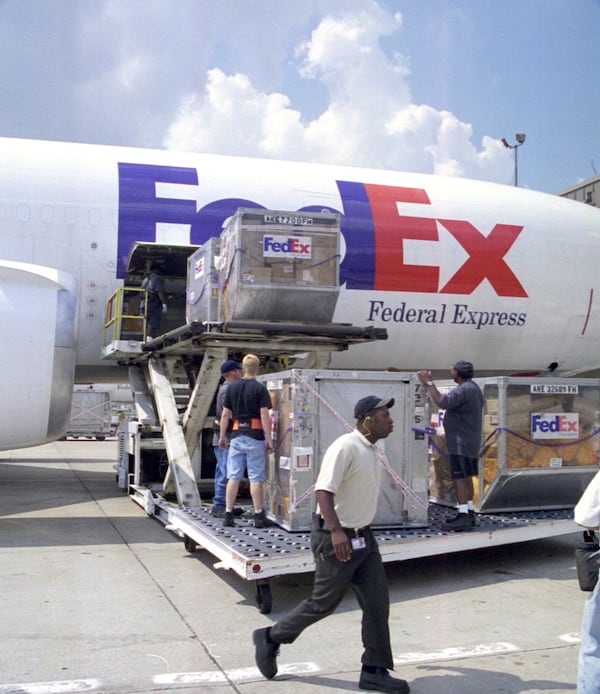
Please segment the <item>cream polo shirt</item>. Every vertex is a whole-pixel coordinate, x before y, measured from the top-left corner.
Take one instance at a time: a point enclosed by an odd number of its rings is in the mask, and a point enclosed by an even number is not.
[[[329,446],[324,455],[314,490],[328,491],[334,495],[334,506],[341,525],[346,528],[360,528],[370,524],[375,516],[380,488],[381,469],[376,457],[376,446],[369,441],[356,428],[352,432],[342,435]]]
[[[576,523],[584,527],[596,529],[600,526],[600,472],[598,472],[590,482],[574,509],[574,519]]]

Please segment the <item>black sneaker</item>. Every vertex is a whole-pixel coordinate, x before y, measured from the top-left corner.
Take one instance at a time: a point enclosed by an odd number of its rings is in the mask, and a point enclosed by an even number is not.
[[[399,694],[409,694],[410,690],[408,683],[404,680],[391,677],[386,669],[382,668],[377,668],[375,673],[370,673],[363,669],[361,672],[359,683],[359,688],[365,690],[394,693]]]
[[[276,658],[279,653],[279,644],[270,640],[269,636],[271,628],[268,627],[255,630],[253,633],[253,641],[255,645],[255,659],[258,669],[265,678],[270,679],[274,677],[277,673],[277,665]]]
[[[223,515],[223,527],[236,527],[236,523],[235,523],[233,514],[234,513],[225,511]]]
[[[270,520],[266,518],[265,510],[258,513],[254,513],[254,526],[257,528],[261,528],[272,527],[274,524]]]
[[[234,507],[233,511],[233,515],[236,517],[238,517],[244,515],[245,511],[245,509],[241,507]]]
[[[473,527],[477,525],[477,516],[474,510],[470,509],[469,511],[468,509],[468,515],[471,521],[471,523]],[[454,521],[459,517],[460,513],[457,512],[453,517],[447,519],[445,522]]]
[[[446,522],[441,526],[442,530],[447,531],[454,531],[456,532],[472,530],[473,526],[473,523],[468,513],[459,513],[452,519]]]
[[[220,507],[213,505],[211,511],[211,515],[214,517],[218,518],[222,518],[224,515],[225,511],[224,507]]]

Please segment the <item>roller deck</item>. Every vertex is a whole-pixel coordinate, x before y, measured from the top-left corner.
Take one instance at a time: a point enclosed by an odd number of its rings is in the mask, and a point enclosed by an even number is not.
[[[270,612],[272,605],[271,593],[268,579],[275,576],[314,571],[314,564],[310,544],[310,532],[289,532],[277,526],[261,529],[254,528],[251,509],[243,516],[236,518],[237,528],[224,528],[221,519],[211,515],[210,505],[192,509],[180,508],[142,488],[132,488],[129,493],[133,499],[183,540],[188,551],[206,550],[216,557],[215,568],[231,570],[243,579],[256,582],[256,596],[259,609],[264,613]],[[441,529],[442,524],[454,513],[452,508],[430,503],[428,510],[429,526],[420,528],[377,528],[375,532],[384,563],[497,546],[569,534],[576,531],[572,509],[558,510],[478,514],[476,527],[470,532],[446,532]]]

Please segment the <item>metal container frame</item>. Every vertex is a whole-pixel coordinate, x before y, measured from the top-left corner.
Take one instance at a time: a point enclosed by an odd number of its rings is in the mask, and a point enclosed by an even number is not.
[[[575,505],[594,474],[599,471],[597,451],[600,446],[600,379],[585,378],[535,377],[502,377],[474,378],[484,393],[483,446],[479,461],[479,476],[474,480],[476,488],[475,508],[481,512],[505,512],[551,510],[571,508]],[[440,436],[441,424],[433,405],[431,424],[438,424],[438,435],[432,437],[430,464],[430,501],[455,507],[456,501],[447,463],[442,462],[443,441]],[[581,424],[576,438],[562,438],[536,439],[530,431],[528,436],[524,427],[535,413],[548,414],[578,414]],[[456,386],[453,381],[441,381],[436,384],[442,393]],[[514,451],[519,447],[538,458],[516,457]],[[516,397],[524,399],[521,407],[516,404]],[[527,407],[525,395],[529,395],[531,407]],[[522,426],[514,428],[517,416]],[[598,412],[597,422],[592,421]]]
[[[332,441],[355,426],[353,415],[354,404],[363,396],[372,394],[385,398],[392,397],[396,400],[391,412],[394,423],[394,433],[377,444],[386,455],[380,461],[389,463],[392,474],[383,469],[378,509],[373,525],[377,527],[422,527],[427,525],[427,438],[423,427],[428,418],[423,390],[416,375],[396,372],[376,372],[294,369],[258,377],[269,389],[273,399],[272,422],[275,433],[276,452],[268,457],[265,491],[265,507],[270,518],[289,531],[309,531],[315,506],[314,486],[323,454]]]
[[[339,294],[339,270],[341,254],[341,223],[339,214],[310,212],[295,213],[249,208],[239,208],[236,213],[226,224],[221,235],[221,249],[219,317],[221,321],[243,320],[302,321],[327,323],[332,321]],[[284,252],[280,258],[265,256],[264,237],[268,234],[290,236],[311,241],[311,258],[287,258]],[[317,257],[319,244],[325,245],[327,257]]]

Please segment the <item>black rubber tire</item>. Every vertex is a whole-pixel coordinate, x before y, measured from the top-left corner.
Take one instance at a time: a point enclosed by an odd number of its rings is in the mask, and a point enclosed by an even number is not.
[[[269,614],[272,609],[272,596],[270,584],[268,582],[260,581],[256,581],[256,600],[258,608],[261,614]]]

